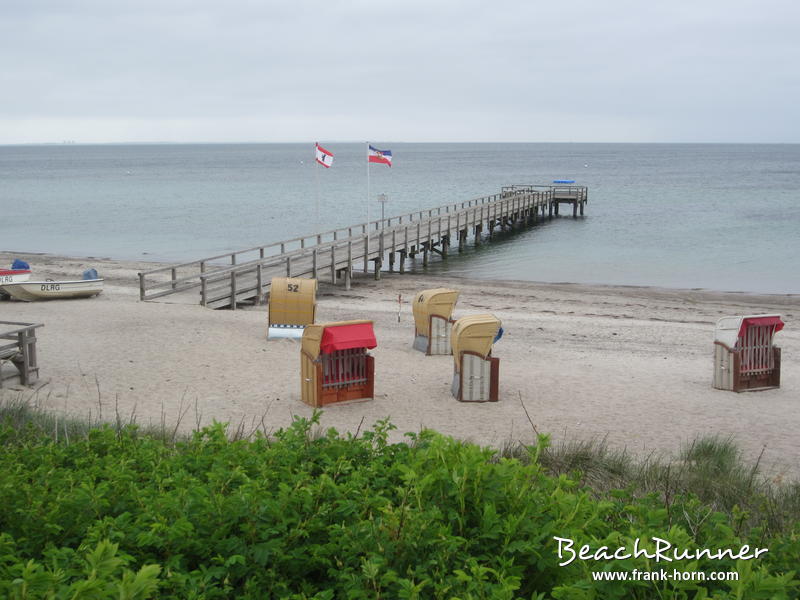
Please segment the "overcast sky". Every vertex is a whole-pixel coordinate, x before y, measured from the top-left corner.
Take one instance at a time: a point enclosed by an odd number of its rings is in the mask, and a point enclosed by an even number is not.
[[[165,141],[170,142],[398,141],[753,142],[800,142],[800,2],[796,0],[671,0],[663,2],[610,0],[356,1],[156,0],[114,1],[0,0],[0,143]]]

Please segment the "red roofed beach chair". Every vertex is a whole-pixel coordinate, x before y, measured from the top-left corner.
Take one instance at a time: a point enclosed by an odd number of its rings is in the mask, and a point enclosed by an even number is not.
[[[715,333],[714,376],[713,387],[717,389],[736,391],[736,392],[760,390],[780,387],[780,348],[773,345],[774,335],[783,328],[784,324],[779,315],[752,315],[748,316],[725,317],[719,320]]]
[[[304,402],[315,407],[343,401],[372,398],[374,394],[374,358],[366,351],[377,346],[372,321],[344,321],[322,324],[311,324],[304,328],[301,345],[301,397]]]

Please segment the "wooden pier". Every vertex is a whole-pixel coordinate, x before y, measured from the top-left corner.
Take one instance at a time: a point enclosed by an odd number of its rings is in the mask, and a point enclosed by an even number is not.
[[[337,283],[342,281],[348,290],[354,268],[369,272],[371,263],[375,279],[380,279],[382,267],[388,259],[389,271],[405,272],[405,260],[421,254],[424,267],[434,253],[445,259],[453,249],[463,250],[470,236],[475,244],[481,244],[485,235],[490,240],[495,231],[527,226],[559,214],[560,204],[572,205],[574,216],[583,215],[589,192],[585,186],[563,185],[514,185],[503,187],[500,193],[467,201],[337,229],[139,273],[140,300],[151,300],[175,294],[199,293],[199,304],[211,308],[236,308],[237,304],[264,302],[272,277],[311,277]]]

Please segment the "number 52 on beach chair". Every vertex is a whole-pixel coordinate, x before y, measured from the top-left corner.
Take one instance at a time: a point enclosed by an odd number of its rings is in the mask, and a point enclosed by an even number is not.
[[[272,278],[270,287],[268,313],[268,339],[285,338],[298,339],[302,337],[304,328],[315,322],[317,279],[291,278]]]

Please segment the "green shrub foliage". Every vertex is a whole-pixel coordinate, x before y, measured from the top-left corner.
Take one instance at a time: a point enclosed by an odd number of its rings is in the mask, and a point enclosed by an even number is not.
[[[429,432],[413,435],[407,444],[388,444],[389,423],[383,421],[358,438],[331,430],[315,439],[309,434],[319,417],[297,420],[272,438],[230,441],[218,423],[175,445],[129,429],[96,428],[80,439],[57,442],[39,433],[6,427],[0,434],[0,597],[20,599],[259,598],[334,599],[684,598],[797,598],[799,583],[793,571],[800,562],[798,527],[771,540],[757,527],[738,533],[730,516],[714,512],[693,496],[635,498],[630,492],[618,491],[599,498],[567,475],[547,476],[536,459],[547,440],[530,449],[532,460],[498,458],[496,452]],[[646,546],[654,535],[683,548],[737,548],[745,543],[770,550],[758,559],[681,561],[664,566],[644,557],[615,561],[576,561],[561,567],[554,535],[596,548],[630,546],[639,537]],[[592,571],[652,571],[660,568],[739,573],[736,582],[646,581],[593,581]]]

